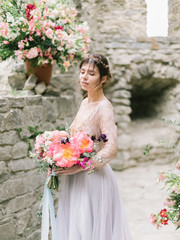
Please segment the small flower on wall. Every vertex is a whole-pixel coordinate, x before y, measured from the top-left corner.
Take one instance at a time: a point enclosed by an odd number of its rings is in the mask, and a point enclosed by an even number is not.
[[[77,22],[77,11],[74,5],[66,0],[36,0],[27,2],[23,0],[19,2],[13,0],[5,1],[7,0],[2,0],[0,4],[0,59],[5,60],[10,57],[16,58],[23,60],[29,60],[35,63],[39,66],[42,66],[46,64],[52,64],[57,63],[61,71],[67,71],[70,66],[75,62],[80,60],[82,56],[88,49],[88,44],[90,40],[88,36],[88,27],[86,22],[81,23]]]

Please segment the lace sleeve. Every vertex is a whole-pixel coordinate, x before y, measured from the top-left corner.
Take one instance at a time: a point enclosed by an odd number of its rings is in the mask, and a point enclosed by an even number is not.
[[[99,105],[98,114],[99,126],[102,134],[106,134],[108,141],[104,143],[102,149],[98,152],[97,153],[96,158],[103,166],[116,156],[118,149],[117,132],[117,128],[115,124],[113,108],[110,102],[106,101],[104,101]]]

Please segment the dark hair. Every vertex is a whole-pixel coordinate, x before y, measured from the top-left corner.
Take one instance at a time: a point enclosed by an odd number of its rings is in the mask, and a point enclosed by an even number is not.
[[[79,67],[81,68],[83,64],[88,63],[88,64],[92,64],[98,68],[100,75],[100,82],[104,76],[107,76],[107,78],[106,82],[102,85],[105,86],[110,82],[111,76],[109,64],[107,58],[102,55],[103,54],[93,53],[95,54],[91,54],[83,58],[81,62]]]

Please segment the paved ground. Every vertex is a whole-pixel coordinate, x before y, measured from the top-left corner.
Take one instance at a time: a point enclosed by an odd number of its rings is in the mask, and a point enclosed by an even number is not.
[[[149,217],[152,212],[156,213],[164,207],[163,203],[167,196],[166,191],[160,189],[164,186],[156,182],[158,172],[161,170],[166,170],[174,167],[176,163],[162,165],[158,165],[151,162],[152,163],[147,163],[141,166],[129,169],[119,172],[115,172],[118,182],[121,195],[123,199],[124,204],[127,216],[133,237],[133,240],[180,240],[180,230],[176,231],[174,225],[169,225],[157,230],[156,227],[152,226]]]

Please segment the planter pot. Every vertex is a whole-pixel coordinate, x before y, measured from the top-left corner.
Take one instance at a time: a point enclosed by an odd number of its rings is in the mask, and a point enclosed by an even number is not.
[[[50,81],[51,81],[52,71],[53,65],[49,64],[47,64],[41,67],[39,66],[32,66],[32,62],[27,60],[25,62],[26,66],[26,70],[28,78],[31,74],[34,74],[37,78],[37,83],[42,82],[43,82],[47,85],[49,85]]]

